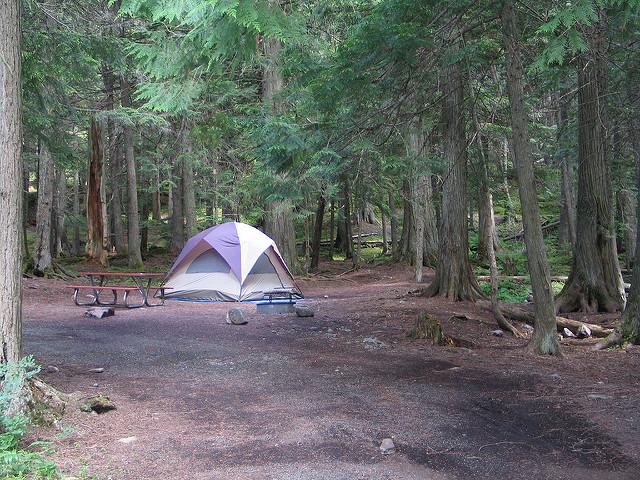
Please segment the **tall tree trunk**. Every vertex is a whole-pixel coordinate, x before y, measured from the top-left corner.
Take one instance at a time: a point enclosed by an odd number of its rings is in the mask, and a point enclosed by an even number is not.
[[[293,218],[293,206],[289,198],[270,202],[265,209],[265,231],[274,240],[285,260],[290,270],[295,271],[297,259],[295,229]],[[263,73],[263,101],[268,110],[278,115],[284,111],[284,105],[278,96],[283,87],[284,82],[279,63],[279,57],[281,50],[281,44],[279,40],[272,38],[263,38],[263,51],[266,58],[266,63]],[[277,5],[277,0],[269,0],[270,6]]]
[[[509,139],[505,137],[502,147],[502,154],[499,160],[499,165],[502,178],[502,189],[506,197],[506,217],[505,219],[508,224],[513,224],[515,221],[515,208],[511,197],[509,183],[508,173],[509,145]]]
[[[612,204],[610,167],[607,156],[608,152],[606,127],[607,115],[606,109],[607,93],[607,54],[606,21],[604,12],[600,12],[600,19],[586,32],[590,51],[580,59],[578,67],[578,157],[579,163],[578,178],[577,225],[576,240],[572,268],[569,278],[557,299],[557,309],[561,312],[581,311],[586,312],[611,312],[624,309],[625,295],[617,254],[615,229]]]
[[[185,242],[185,237],[182,194],[182,181],[181,177],[182,173],[182,167],[179,161],[175,161],[173,168],[173,174],[171,190],[172,205],[173,207],[171,214],[171,249],[172,253],[176,254],[180,252],[184,246]]]
[[[123,131],[125,158],[127,173],[127,216],[128,246],[127,250],[129,267],[137,268],[143,265],[141,250],[141,246],[138,203],[137,176],[134,152],[134,136],[133,127],[128,124],[123,126]],[[121,76],[121,103],[124,108],[131,108],[130,82],[126,75]]]
[[[317,211],[316,210],[312,244],[312,252],[310,265],[310,269],[314,271],[318,269],[319,264],[323,224],[326,201],[323,195],[321,193],[318,199]]]
[[[557,137],[559,154],[558,159],[561,175],[561,196],[560,209],[559,240],[560,244],[572,246],[575,245],[576,237],[576,221],[575,200],[573,184],[573,168],[570,155],[568,155],[568,117],[569,103],[567,90],[562,87],[558,93],[558,132]]]
[[[345,253],[345,259],[353,259],[354,252],[353,243],[353,234],[351,212],[351,191],[348,179],[344,179],[343,196],[343,223],[344,227],[343,246],[343,250]]]
[[[187,240],[197,233],[196,210],[196,206],[194,180],[193,168],[192,145],[188,124],[185,120],[183,124],[182,134],[183,138],[182,142],[183,148],[181,161],[182,165],[183,211],[185,219],[185,236]]]
[[[89,135],[90,149],[90,153],[87,186],[87,240],[86,249],[87,255],[90,259],[97,260],[103,265],[107,266],[107,252],[105,248],[103,217],[103,206],[101,189],[102,187],[102,151],[100,127],[95,117],[91,117],[91,122]]]
[[[5,0],[2,4],[0,20],[0,91],[0,243],[2,250],[2,261],[0,261],[0,363],[15,362],[20,359],[22,352],[22,315],[21,311],[22,291],[21,287],[22,275],[22,202],[21,111],[20,16],[20,0]]]
[[[73,213],[74,217],[73,228],[72,247],[74,256],[81,256],[80,233],[80,227],[79,223],[80,217],[80,185],[79,172],[77,169],[74,173],[73,194]]]
[[[48,146],[44,141],[40,143],[38,178],[38,194],[36,220],[36,242],[34,250],[34,270],[36,274],[43,275],[52,267],[52,222],[55,179],[54,170],[54,162]]]
[[[442,69],[442,79],[441,84],[443,89],[442,110],[443,150],[447,168],[443,179],[442,209],[439,236],[439,255],[435,278],[432,284],[426,289],[425,294],[429,296],[440,296],[457,300],[474,300],[482,296],[481,292],[474,275],[468,258],[469,248],[466,210],[468,205],[466,186],[467,165],[464,117],[462,64],[458,62],[444,65]],[[455,31],[450,43],[450,53],[454,55],[458,51],[461,38]]]
[[[514,157],[518,179],[528,264],[535,305],[535,322],[533,335],[529,347],[538,354],[558,354],[560,350],[557,338],[557,329],[549,267],[541,227],[530,142],[527,113],[524,104],[523,77],[517,21],[515,9],[511,0],[505,0],[502,13],[503,35],[505,45],[507,69],[507,88],[509,100],[513,137]]]
[[[29,170],[27,162],[22,162],[23,186],[23,201],[22,224],[22,236],[23,240],[22,242],[23,246],[22,255],[24,259],[31,259],[31,256],[27,239],[28,216],[29,210],[29,191],[30,187],[29,174]]]

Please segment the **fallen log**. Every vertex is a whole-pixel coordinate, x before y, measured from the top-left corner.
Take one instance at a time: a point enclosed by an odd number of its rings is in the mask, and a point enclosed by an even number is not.
[[[511,276],[507,275],[498,275],[496,279],[501,280],[526,281],[530,281],[530,277],[526,275],[515,275]],[[551,276],[551,281],[564,281],[568,280],[568,276]],[[481,275],[477,276],[477,281],[490,281],[490,275]]]
[[[605,328],[599,325],[593,324],[558,316],[556,318],[558,332],[565,328],[569,329],[575,334],[582,324],[586,326],[591,330],[593,337],[605,337],[612,333],[614,329]],[[534,313],[523,309],[514,305],[506,303],[501,303],[500,308],[504,315],[515,320],[534,325]],[[491,303],[486,300],[478,300],[476,303],[481,307],[491,310]]]
[[[560,222],[559,220],[552,222],[546,223],[541,226],[543,233],[548,232],[546,231],[551,230],[559,226]],[[524,237],[524,230],[522,230],[517,233],[509,236],[504,239],[506,240],[518,240]]]

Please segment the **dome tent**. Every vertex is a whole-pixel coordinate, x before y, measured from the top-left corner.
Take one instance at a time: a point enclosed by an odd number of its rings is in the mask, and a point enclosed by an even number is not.
[[[237,222],[228,222],[205,230],[189,239],[167,275],[165,298],[172,299],[198,301],[243,301],[262,300],[266,291],[283,290],[291,293],[293,297],[302,298],[302,294],[296,285],[290,272],[280,254],[274,241],[256,228]]]

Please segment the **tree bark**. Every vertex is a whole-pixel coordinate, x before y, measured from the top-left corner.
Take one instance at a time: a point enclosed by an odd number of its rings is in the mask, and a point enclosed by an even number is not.
[[[102,160],[103,162],[100,127],[95,117],[91,117],[90,131],[89,133],[90,151],[87,186],[87,241],[86,248],[87,256],[91,259],[99,261],[103,266],[107,266],[107,252],[105,248],[103,217],[103,207],[101,190],[102,188]]]
[[[125,158],[127,173],[127,230],[128,246],[127,251],[129,267],[136,268],[143,266],[141,249],[137,181],[137,176],[134,152],[134,134],[132,125],[127,124],[123,126],[123,131]],[[125,74],[120,79],[121,85],[121,103],[124,108],[131,108],[131,88],[129,80]]]
[[[319,265],[322,231],[326,201],[323,195],[320,194],[318,201],[315,217],[312,245],[312,250],[310,268],[312,271],[316,271]]]
[[[381,214],[382,241],[382,254],[384,255],[388,254],[388,242],[386,214],[385,215],[384,207],[380,206]]]
[[[17,0],[3,0],[0,19],[0,92],[0,243],[2,250],[0,257],[0,363],[17,362],[22,355],[22,291],[21,287],[22,275],[22,231],[23,211],[21,141],[21,117],[20,8],[21,2]]]
[[[558,132],[557,136],[558,144],[558,159],[561,175],[561,194],[560,211],[559,240],[560,244],[574,247],[576,239],[576,221],[575,200],[573,184],[573,167],[570,156],[568,154],[568,112],[569,106],[568,95],[565,89],[560,89],[558,96]]]
[[[503,35],[506,53],[507,73],[507,88],[509,100],[513,136],[514,158],[518,180],[528,264],[535,305],[535,326],[529,348],[540,354],[559,354],[560,350],[557,338],[557,330],[549,267],[541,227],[528,127],[528,118],[524,103],[523,78],[523,70],[521,59],[519,33],[515,8],[511,0],[505,0],[502,13]]]
[[[333,259],[334,242],[335,228],[335,201],[336,200],[332,199],[330,205],[330,222],[329,249],[327,257],[331,262]]]
[[[55,179],[54,170],[54,161],[46,142],[40,142],[39,154],[37,211],[36,216],[36,243],[34,249],[34,272],[38,275],[43,275],[52,267],[52,229],[53,207]]]
[[[462,64],[458,62],[443,65],[441,83],[443,90],[442,111],[443,151],[447,167],[443,180],[442,209],[439,236],[439,256],[434,282],[424,291],[427,296],[440,296],[456,300],[475,300],[483,295],[474,276],[468,256],[469,250],[466,209],[468,204],[466,185],[467,166],[464,118]],[[459,50],[460,36],[457,30],[450,42],[450,53],[454,54]]]
[[[607,115],[606,109],[607,93],[607,46],[605,13],[600,12],[601,18],[585,33],[591,50],[580,58],[578,68],[578,158],[579,162],[578,177],[577,226],[573,263],[569,279],[557,299],[556,306],[559,312],[581,311],[586,312],[611,312],[623,309],[626,299],[617,254],[615,229],[612,204],[610,166],[608,160],[607,133],[606,129]]]

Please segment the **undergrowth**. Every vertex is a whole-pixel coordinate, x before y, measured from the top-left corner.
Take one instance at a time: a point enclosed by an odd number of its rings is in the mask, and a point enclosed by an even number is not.
[[[33,442],[25,446],[23,440],[30,426],[30,421],[23,408],[27,400],[25,393],[29,380],[41,370],[30,355],[15,363],[0,364],[0,480],[53,479],[59,477],[56,465],[46,457],[51,451],[49,442]]]

